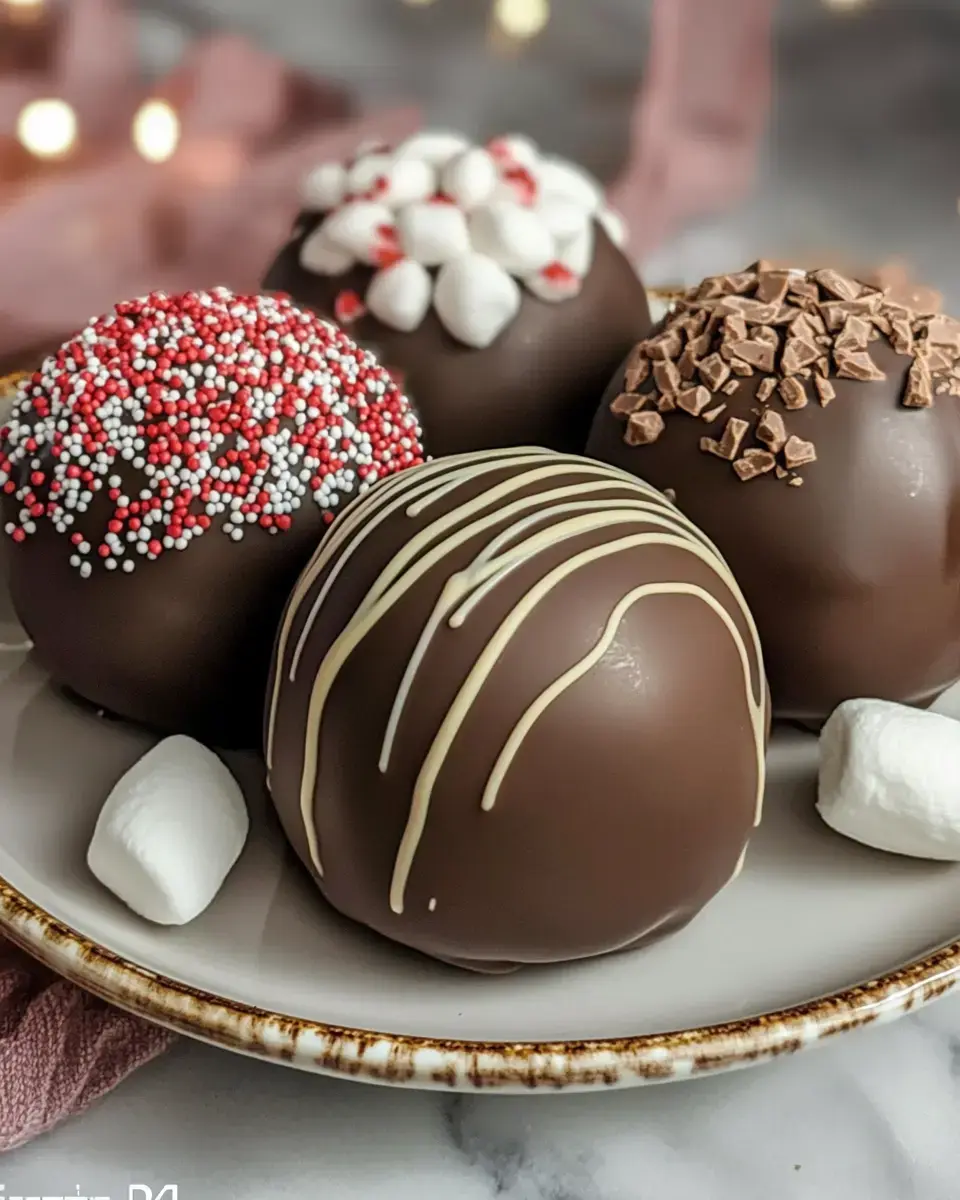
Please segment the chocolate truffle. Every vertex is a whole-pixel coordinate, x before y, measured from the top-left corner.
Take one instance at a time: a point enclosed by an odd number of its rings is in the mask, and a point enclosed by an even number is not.
[[[434,456],[513,445],[534,444],[581,452],[599,396],[624,354],[651,329],[645,292],[636,272],[619,248],[625,234],[621,219],[605,206],[601,186],[577,166],[543,155],[526,137],[507,136],[477,147],[456,134],[420,133],[394,149],[366,149],[349,164],[321,164],[306,181],[303,210],[293,237],[269,271],[265,285],[342,324],[397,376],[421,418],[427,452]]]
[[[827,269],[810,272],[769,269],[761,263],[741,273],[709,279],[686,294],[648,340],[640,344],[616,373],[594,423],[587,452],[674,493],[678,506],[712,538],[732,568],[758,622],[776,715],[818,725],[845,699],[864,697],[926,705],[960,676],[960,323],[942,315],[903,307],[882,291]]]
[[[685,924],[737,871],[758,816],[763,789],[767,694],[756,629],[732,575],[708,541],[665,498],[621,471],[577,457],[530,448],[483,452],[432,462],[374,488],[343,515],[296,585],[280,628],[268,698],[266,747],[272,796],[290,842],[334,908],[390,938],[450,963],[485,971],[589,957],[632,947]]]
[[[339,506],[379,478],[422,460],[417,420],[390,378],[340,330],[277,299],[239,296],[222,290],[171,297],[160,294],[123,304],[92,323],[22,384],[8,424],[0,433],[0,481],[13,603],[39,658],[54,680],[98,707],[162,731],[186,733],[225,744],[258,745],[271,644],[289,591]]]

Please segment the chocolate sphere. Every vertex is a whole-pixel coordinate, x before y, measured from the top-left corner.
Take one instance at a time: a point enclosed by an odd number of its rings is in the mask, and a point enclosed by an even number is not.
[[[55,680],[99,708],[165,732],[183,732],[226,744],[257,745],[261,738],[263,697],[273,636],[289,591],[339,506],[380,477],[421,460],[416,419],[389,377],[341,331],[283,301],[218,292],[131,301],[93,323],[23,383],[0,444],[0,480],[13,603],[39,658]]]
[[[616,243],[623,239],[622,222],[604,206],[601,187],[577,167],[540,154],[527,139],[507,136],[480,148],[453,134],[420,134],[392,151],[378,149],[360,155],[352,164],[322,164],[307,181],[303,210],[294,234],[266,275],[265,287],[289,293],[300,303],[341,324],[401,380],[421,419],[427,452],[434,456],[528,443],[581,452],[598,398],[623,355],[651,328],[645,292],[636,272]]]
[[[696,529],[656,491],[605,465],[537,449],[487,451],[431,463],[375,487],[344,514],[299,580],[281,623],[268,698],[267,753],[271,793],[288,838],[334,908],[390,938],[450,963],[486,971],[593,956],[631,947],[684,924],[735,875],[757,818],[763,789],[767,694],[759,646],[750,614],[726,565]]]
[[[841,701],[862,696],[926,705],[960,676],[960,322],[893,303],[886,294],[828,270],[809,273],[754,269],[709,281],[689,293],[616,374],[595,420],[587,452],[674,493],[677,505],[712,538],[730,565],[755,615],[763,646],[776,716],[820,724]]]

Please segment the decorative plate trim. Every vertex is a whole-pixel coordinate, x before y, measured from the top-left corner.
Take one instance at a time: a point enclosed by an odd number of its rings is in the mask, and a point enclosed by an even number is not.
[[[513,1092],[610,1089],[673,1081],[751,1066],[814,1046],[837,1033],[894,1020],[950,992],[960,981],[960,940],[883,976],[809,1003],[741,1021],[668,1033],[602,1040],[511,1043],[474,1042],[380,1033],[323,1024],[267,1011],[202,992],[127,961],[92,942],[25,898],[18,890],[0,878],[0,928],[10,940],[51,969],[103,999],[182,1034],[231,1050],[317,1073],[416,1089]]]

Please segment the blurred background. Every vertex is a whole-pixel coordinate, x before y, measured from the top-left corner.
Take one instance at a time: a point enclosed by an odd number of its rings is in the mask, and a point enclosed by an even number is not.
[[[860,266],[891,264],[944,292],[947,308],[960,309],[960,0],[662,0],[644,0],[128,0],[0,0],[0,367],[32,353],[117,298],[161,286],[254,285],[295,212],[297,181],[311,161],[342,150],[362,132],[402,132],[422,121],[485,136],[517,128],[621,187],[615,194],[635,228],[634,252],[649,283],[685,282],[765,256]],[[685,112],[665,94],[680,90],[692,96]],[[681,29],[663,32],[668,5]]]

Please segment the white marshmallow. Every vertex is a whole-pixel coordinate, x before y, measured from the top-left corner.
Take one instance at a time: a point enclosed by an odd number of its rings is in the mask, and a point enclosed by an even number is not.
[[[529,291],[544,301],[556,303],[573,298],[582,290],[583,279],[561,264],[552,264],[544,270],[525,276],[524,282]]]
[[[464,209],[469,210],[487,201],[491,196],[497,184],[499,175],[496,163],[488,150],[473,148],[456,157],[445,167],[441,179],[441,190]]]
[[[522,276],[539,270],[556,257],[556,243],[537,212],[515,203],[500,201],[474,210],[470,217],[470,240],[474,250],[493,259],[508,271]]]
[[[386,325],[403,332],[410,332],[420,325],[430,306],[433,284],[430,276],[425,267],[411,259],[405,259],[378,272],[371,281],[366,296],[366,305],[370,312]]]
[[[199,915],[214,899],[242,850],[248,834],[249,820],[242,792],[228,769],[211,751],[189,737],[177,736],[162,740],[122,777],[110,794],[100,814],[87,855],[88,866],[97,879],[131,909],[152,922],[164,925],[184,925]]]
[[[960,723],[945,716],[874,699],[858,699],[843,702],[826,722],[820,736],[821,758],[817,807],[822,818],[833,830],[871,847],[901,855],[938,860],[960,861]]]
[[[393,215],[388,207],[378,202],[358,200],[348,203],[330,215],[321,227],[324,237],[366,264],[374,264],[384,245],[382,230],[393,225]]]
[[[542,193],[546,196],[560,196],[573,200],[591,212],[596,212],[602,207],[604,200],[603,189],[597,181],[581,168],[564,160],[552,158],[542,160],[538,167],[537,175]]]
[[[314,169],[304,181],[302,196],[304,207],[314,211],[325,211],[335,208],[341,204],[345,197],[347,188],[347,170],[341,163],[323,163]]]
[[[488,145],[488,149],[494,157],[508,165],[521,166],[531,170],[535,168],[540,159],[540,152],[535,142],[525,135],[517,134],[509,134],[493,139]]]
[[[438,266],[467,252],[471,248],[466,218],[462,210],[454,205],[443,202],[409,204],[396,215],[401,249],[406,255],[425,266]]]
[[[459,134],[444,132],[423,132],[414,135],[401,144],[394,153],[397,159],[414,158],[421,159],[439,170],[453,158],[469,147],[468,139]]]
[[[593,220],[587,222],[575,236],[561,244],[556,255],[557,260],[578,276],[582,278],[586,277],[592,266],[595,247],[595,233]]]
[[[627,242],[628,230],[624,218],[617,212],[610,208],[603,208],[597,214],[597,219],[613,244],[619,248],[623,248]]]
[[[489,346],[516,315],[521,303],[521,291],[515,280],[491,258],[477,253],[469,253],[445,265],[439,272],[434,291],[434,306],[440,320],[451,335],[467,345],[480,349]]]
[[[570,240],[580,233],[589,223],[591,218],[589,211],[575,201],[563,196],[552,195],[541,199],[536,207],[536,211],[552,236],[560,242]]]
[[[316,229],[303,243],[300,250],[300,263],[303,268],[315,274],[327,276],[336,276],[346,273],[355,263],[354,256],[348,251],[329,240],[322,226]]]
[[[347,175],[347,192],[352,195],[362,195],[370,192],[381,179],[385,181],[393,164],[392,156],[382,153],[371,153],[358,158],[348,170]]]
[[[387,189],[378,199],[395,209],[408,204],[428,199],[435,194],[437,185],[437,172],[429,163],[418,159],[410,158],[393,162],[387,174]]]

